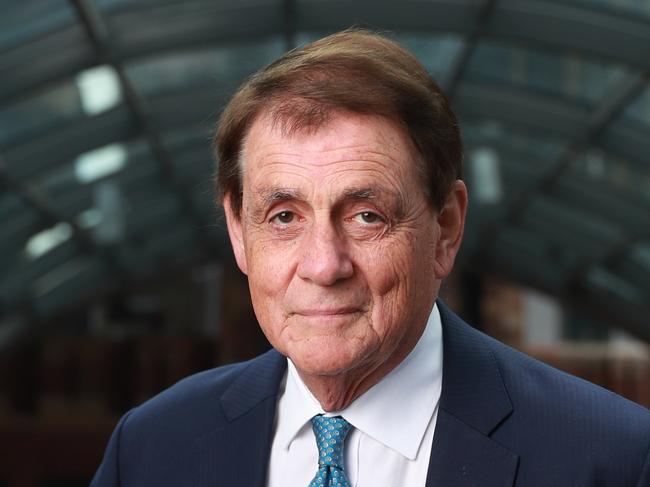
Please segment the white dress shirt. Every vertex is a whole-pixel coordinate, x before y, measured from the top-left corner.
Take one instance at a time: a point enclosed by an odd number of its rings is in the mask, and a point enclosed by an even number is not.
[[[394,369],[378,383],[341,411],[326,413],[302,381],[293,363],[288,358],[288,367],[279,395],[275,429],[272,445],[267,483],[268,487],[307,487],[318,471],[318,451],[310,420],[314,415],[343,416],[353,427],[345,442],[345,471],[352,487],[393,487],[403,486],[416,487],[425,485],[442,384],[442,332],[439,312],[435,304],[424,332],[411,353]]]

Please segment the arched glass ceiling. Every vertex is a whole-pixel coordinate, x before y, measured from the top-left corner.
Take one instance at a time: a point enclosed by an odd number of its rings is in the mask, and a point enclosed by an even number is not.
[[[212,201],[209,138],[216,117],[232,92],[246,76],[292,47],[354,24],[388,31],[420,58],[448,93],[461,119],[466,147],[466,175],[473,197],[461,265],[507,275],[586,307],[599,316],[650,340],[647,321],[650,299],[650,6],[646,0],[355,0],[247,0],[234,3],[223,0],[27,0],[20,2],[2,0],[0,26],[0,260],[0,328],[17,316],[43,316],[164,269],[223,255],[227,244]]]

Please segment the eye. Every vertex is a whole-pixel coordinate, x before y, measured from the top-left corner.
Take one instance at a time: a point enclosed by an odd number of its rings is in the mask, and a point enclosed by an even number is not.
[[[369,224],[373,224],[378,223],[384,221],[378,214],[368,211],[358,213],[355,217],[356,220],[362,223]]]
[[[294,221],[295,217],[294,213],[290,211],[282,211],[271,218],[270,222],[282,225],[286,225]]]

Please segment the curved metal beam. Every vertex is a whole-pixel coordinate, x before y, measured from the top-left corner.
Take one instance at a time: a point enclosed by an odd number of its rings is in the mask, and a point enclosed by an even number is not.
[[[497,0],[484,0],[477,15],[476,19],[472,28],[468,33],[451,67],[450,72],[446,78],[446,82],[444,88],[445,93],[450,100],[454,100],[457,90],[477,45],[484,33],[487,25],[494,11]]]

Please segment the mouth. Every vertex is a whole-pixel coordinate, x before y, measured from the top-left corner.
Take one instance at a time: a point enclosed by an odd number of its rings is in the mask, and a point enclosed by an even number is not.
[[[342,315],[347,315],[361,312],[360,308],[354,307],[340,307],[336,308],[312,308],[299,310],[292,313],[298,315],[308,317],[326,317]]]

